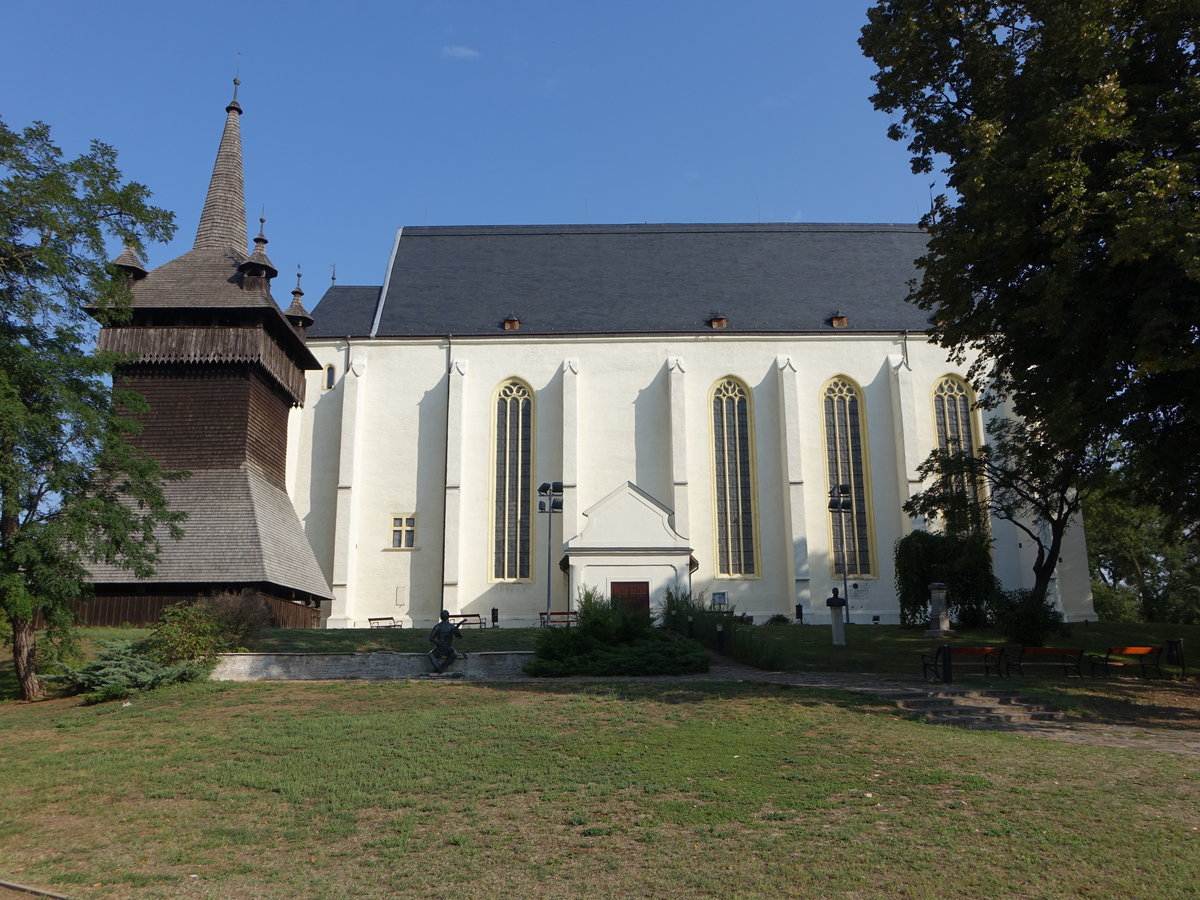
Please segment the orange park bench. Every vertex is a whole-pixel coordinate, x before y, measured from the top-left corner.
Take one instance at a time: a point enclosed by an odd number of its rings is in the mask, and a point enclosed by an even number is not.
[[[378,628],[398,628],[403,627],[395,621],[394,617],[373,617],[368,619],[369,627],[373,629]]]
[[[451,614],[450,621],[458,627],[477,627],[482,629],[488,627],[482,615],[478,613],[464,614]]]
[[[1080,648],[1023,647],[1017,651],[1015,656],[1005,655],[1005,670],[1007,675],[1011,676],[1014,670],[1023,677],[1027,670],[1062,670],[1063,674],[1083,677],[1081,666],[1085,651]]]
[[[578,613],[575,611],[539,611],[539,623],[541,627],[555,626],[560,625],[569,627],[578,624]]]
[[[1159,662],[1163,647],[1152,647],[1136,646],[1134,647],[1110,647],[1105,657],[1093,656],[1089,657],[1093,677],[1098,674],[1107,675],[1136,668],[1142,677],[1150,677],[1151,668],[1158,677],[1164,677]]]
[[[947,645],[940,645],[933,655],[922,654],[923,673],[928,679],[936,681],[949,681],[953,679],[954,674],[964,670],[987,677],[994,675],[1003,677],[1003,664],[1005,651],[1003,647],[963,647]],[[949,656],[950,678],[946,677],[947,654]]]

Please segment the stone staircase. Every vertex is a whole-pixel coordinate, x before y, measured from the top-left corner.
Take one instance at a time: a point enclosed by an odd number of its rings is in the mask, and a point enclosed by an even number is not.
[[[888,692],[885,696],[903,710],[919,714],[929,723],[972,729],[1003,730],[1053,722],[1061,719],[1061,714],[1034,699],[1020,696],[1017,691],[994,689],[976,689],[947,686],[939,688]]]

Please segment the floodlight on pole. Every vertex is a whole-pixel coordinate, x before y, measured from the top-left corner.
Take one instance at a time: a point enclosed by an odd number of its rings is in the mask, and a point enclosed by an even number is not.
[[[549,624],[552,607],[552,531],[553,515],[563,513],[563,483],[559,481],[542,483],[538,488],[538,494],[541,498],[538,503],[538,514],[547,514],[547,542],[546,611],[547,615],[546,624]]]

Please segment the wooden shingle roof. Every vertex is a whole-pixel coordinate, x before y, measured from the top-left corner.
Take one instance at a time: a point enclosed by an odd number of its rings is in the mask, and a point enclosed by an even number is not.
[[[173,541],[163,533],[157,535],[163,547],[153,577],[137,580],[126,570],[104,564],[91,566],[93,581],[98,584],[121,583],[153,584],[178,583],[271,583],[329,600],[332,596],[286,491],[272,485],[254,466],[244,465],[235,469],[200,470],[184,481],[164,483],[164,491],[172,509],[185,511],[189,516],[183,524],[184,540]]]

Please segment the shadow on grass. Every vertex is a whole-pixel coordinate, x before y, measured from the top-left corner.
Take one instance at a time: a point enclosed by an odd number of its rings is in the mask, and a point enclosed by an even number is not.
[[[1087,679],[1074,681],[1068,684],[1043,681],[1021,684],[1019,688],[1022,692],[1036,697],[1086,721],[1108,724],[1151,727],[1166,730],[1200,730],[1200,684],[1194,681],[1153,680],[1132,682]]]

